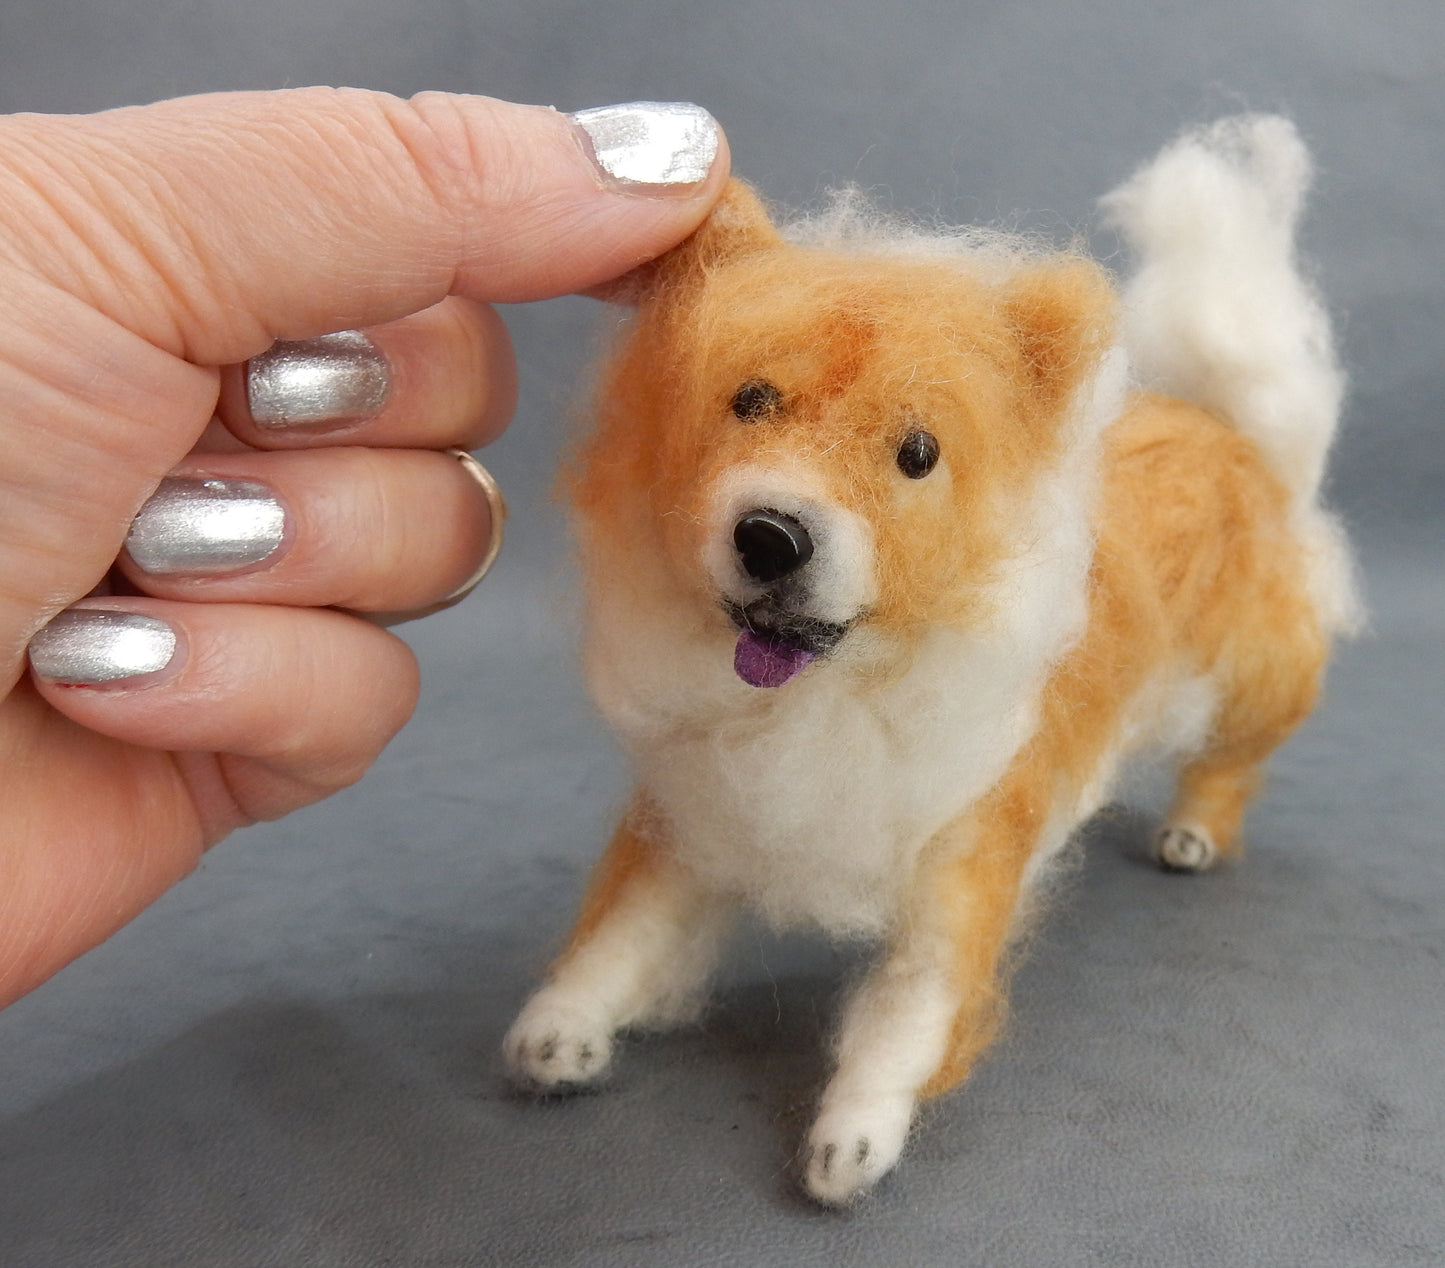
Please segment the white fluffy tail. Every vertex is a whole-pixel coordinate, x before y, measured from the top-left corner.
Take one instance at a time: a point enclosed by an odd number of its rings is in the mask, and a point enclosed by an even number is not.
[[[1344,393],[1344,377],[1335,356],[1327,313],[1296,262],[1294,233],[1311,173],[1310,158],[1292,123],[1278,116],[1242,115],[1185,134],[1103,201],[1104,209],[1136,254],[1137,271],[1124,288],[1123,339],[1141,384],[1196,403],[1225,418],[1254,441],[1294,496],[1296,528],[1307,551],[1317,605],[1327,626],[1342,632],[1357,628],[1361,619],[1348,548],[1337,521],[1319,506],[1320,488]]]
[[[1296,265],[1293,235],[1310,175],[1310,158],[1292,123],[1278,116],[1244,115],[1184,135],[1102,202],[1112,221],[1133,248],[1139,268],[1124,290],[1124,339],[1142,384],[1199,404],[1227,418],[1261,447],[1275,471],[1302,502],[1316,501],[1343,396],[1344,379],[1335,358],[1327,313]]]

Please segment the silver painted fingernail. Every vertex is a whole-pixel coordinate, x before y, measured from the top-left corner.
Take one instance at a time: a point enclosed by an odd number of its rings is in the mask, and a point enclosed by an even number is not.
[[[60,684],[89,685],[115,682],[164,670],[172,661],[178,644],[176,632],[162,620],[133,613],[94,609],[70,609],[57,615],[31,639],[28,651],[33,671],[43,679]]]
[[[641,191],[695,185],[706,179],[719,149],[719,127],[706,109],[691,103],[638,102],[580,110],[570,116],[586,136],[593,160],[607,177],[626,186],[638,187]]]
[[[282,429],[294,427],[338,427],[362,422],[376,415],[385,403],[390,387],[390,370],[385,357],[368,336],[353,329],[299,341],[280,341],[248,363],[246,371],[247,395],[253,422],[262,429]]]
[[[126,548],[133,562],[144,572],[158,576],[201,576],[232,572],[258,564],[276,552],[285,537],[286,521],[285,509],[267,486],[253,481],[232,479],[167,477],[137,514],[126,540]]]

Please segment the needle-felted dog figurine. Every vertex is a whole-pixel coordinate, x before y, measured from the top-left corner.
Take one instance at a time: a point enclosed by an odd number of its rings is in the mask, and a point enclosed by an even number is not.
[[[1121,760],[1146,747],[1179,754],[1178,792],[1157,843],[1165,867],[1198,872],[1237,850],[1239,823],[1264,761],[1312,709],[1330,644],[1354,613],[1347,548],[1318,496],[1342,389],[1324,312],[1294,266],[1293,231],[1309,163],[1291,125],[1279,118],[1244,117],[1183,138],[1106,201],[1141,262],[1120,303],[1097,265],[992,236],[906,232],[848,210],[780,232],[747,187],[735,185],[706,225],[641,278],[642,301],[600,391],[600,421],[572,481],[591,612],[585,665],[593,694],[633,758],[637,789],[594,878],[569,945],[511,1029],[504,1050],[518,1078],[543,1090],[586,1084],[604,1075],[619,1030],[667,1026],[694,1017],[732,913],[749,902],[773,921],[877,940],[881,954],[844,1008],[833,1074],[802,1153],[804,1185],[820,1202],[844,1204],[864,1192],[898,1160],[918,1103],[963,1081],[998,1025],[1007,952],[1052,857],[1106,798]]]

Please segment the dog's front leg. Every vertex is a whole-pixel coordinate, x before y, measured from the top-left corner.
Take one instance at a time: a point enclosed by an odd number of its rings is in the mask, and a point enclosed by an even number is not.
[[[898,1161],[920,1098],[943,1092],[963,1079],[995,1033],[1003,1012],[999,969],[1014,921],[1026,865],[1041,824],[1039,815],[1017,779],[997,790],[982,806],[941,833],[922,859],[895,945],[854,994],[845,1009],[836,1051],[837,1069],[826,1088],[804,1152],[804,1186],[815,1199],[830,1205],[845,1205],[864,1195]]]
[[[805,1148],[804,1185],[813,1198],[830,1205],[845,1205],[861,1196],[895,1165],[909,1132],[920,1091],[945,1055],[959,996],[940,949],[900,948],[870,974],[849,1000],[837,1043],[837,1070],[826,1088]]]
[[[669,855],[653,825],[640,832],[637,825],[645,820],[634,811],[624,818],[597,869],[569,945],[551,969],[546,983],[528,1001],[504,1041],[504,1055],[515,1078],[542,1090],[560,1090],[593,1082],[607,1072],[615,1034],[630,1027],[665,1027],[695,1017],[733,910],[733,903],[705,889]]]

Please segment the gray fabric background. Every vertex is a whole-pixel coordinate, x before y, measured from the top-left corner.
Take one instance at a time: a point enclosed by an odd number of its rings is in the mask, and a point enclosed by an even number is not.
[[[1139,0],[696,5],[552,0],[248,0],[7,0],[0,12],[0,110],[85,110],[208,89],[330,83],[481,91],[568,108],[643,97],[703,101],[727,124],[738,168],[778,201],[804,204],[838,181],[862,182],[893,207],[1067,234],[1088,227],[1092,201],[1184,124],[1245,107],[1287,109],[1316,148],[1321,172],[1306,244],[1341,323],[1354,389],[1334,489],[1362,544],[1374,631],[1341,653],[1324,708],[1283,755],[1251,822],[1248,860],[1198,881],[1161,876],[1143,858],[1158,781],[1092,826],[1084,860],[1018,978],[1012,1030],[965,1090],[931,1110],[899,1172],[856,1214],[819,1213],[795,1197],[789,1165],[818,1086],[837,987],[859,963],[857,952],[752,932],[740,941],[714,1011],[699,1030],[627,1046],[610,1087],[567,1102],[532,1104],[507,1092],[495,1053],[502,1031],[562,934],[625,781],[621,763],[579,687],[563,533],[545,494],[601,309],[580,299],[509,311],[525,384],[518,423],[488,456],[516,508],[499,570],[466,605],[409,631],[427,675],[420,714],[363,785],[308,813],[236,836],[143,919],[0,1017],[0,1265],[58,1265],[1388,1265],[1445,1263],[1445,849],[1440,747],[1445,627],[1441,286],[1445,255],[1445,10],[1437,0],[1225,0],[1189,6]]]

